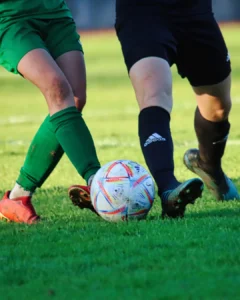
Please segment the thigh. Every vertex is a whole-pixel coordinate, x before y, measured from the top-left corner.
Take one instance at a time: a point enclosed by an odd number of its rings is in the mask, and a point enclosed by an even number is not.
[[[117,17],[115,25],[116,32],[121,45],[124,58],[128,71],[129,71],[135,63],[144,58],[151,57],[158,57],[167,61],[170,66],[175,62],[176,46],[176,41],[172,33],[171,25],[165,16],[160,12],[161,8],[158,7],[158,12],[154,6],[150,6],[142,7],[137,5],[134,7],[130,5],[131,9],[125,7],[126,11],[122,10],[118,13],[119,8],[117,8]]]
[[[205,15],[195,16],[187,22],[180,25],[183,31],[179,36],[179,44],[177,50],[177,65],[179,73],[183,77],[187,77],[192,86],[199,86],[214,85],[219,83],[229,76],[230,72],[231,72],[230,59],[224,39],[217,23],[212,14],[207,14]]]
[[[66,80],[65,76],[54,60],[48,52],[44,49],[35,49],[28,52],[20,61],[18,65],[18,70],[21,75],[26,79],[30,81],[35,85],[45,94],[44,91],[49,89],[56,79],[61,78],[62,80]]]
[[[64,74],[59,67],[50,54],[46,50],[42,49],[34,49],[26,54],[20,61],[18,65],[18,70],[25,78],[31,82],[40,89],[46,100],[48,105],[50,115],[55,113],[70,106],[74,106],[75,105],[71,88]]]
[[[47,25],[45,28],[45,34],[46,38],[44,40],[49,51],[54,59],[56,59],[65,53],[72,51],[78,51],[83,52],[82,46],[80,42],[80,37],[77,31],[75,23],[73,19],[68,17],[63,18],[57,18],[49,20]]]
[[[35,49],[39,49],[39,48],[47,50],[46,46],[42,39],[41,39],[39,31],[36,29],[30,21],[24,20],[26,21],[19,21],[11,24],[10,26],[0,27],[0,64],[9,71],[16,74],[19,73],[18,69],[18,65],[22,58],[29,52]]]

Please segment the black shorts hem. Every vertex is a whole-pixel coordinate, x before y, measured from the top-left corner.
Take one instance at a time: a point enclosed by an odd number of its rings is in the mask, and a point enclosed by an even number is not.
[[[134,49],[133,50],[128,52],[129,53],[125,53],[124,58],[125,62],[128,72],[129,72],[133,65],[142,59],[149,57],[156,57],[161,58],[168,62],[169,66],[171,67],[173,63],[173,58],[172,58],[168,55],[166,50],[164,48],[160,49],[143,48],[134,47]]]
[[[226,71],[226,69],[214,74],[206,74],[200,77],[201,76],[199,76],[195,78],[189,78],[188,76],[188,80],[191,85],[191,86],[195,87],[204,86],[214,85],[220,83],[226,79],[231,73],[231,68],[229,65],[229,67]],[[181,75],[182,79],[186,77]]]

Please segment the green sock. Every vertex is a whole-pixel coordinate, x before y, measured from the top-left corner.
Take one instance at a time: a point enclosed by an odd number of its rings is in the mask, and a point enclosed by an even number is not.
[[[52,125],[50,122],[50,116],[48,116],[41,125],[34,138],[30,146],[23,166],[20,171],[20,174],[17,180],[17,183],[26,190],[33,192],[36,188],[41,186],[53,170],[58,163],[62,156],[64,152],[58,141],[55,136]]]
[[[55,133],[56,137],[67,155],[78,172],[87,182],[90,177],[97,172],[100,167],[92,137],[83,119],[81,114],[77,111],[76,107],[70,107],[60,111],[56,113],[50,117],[50,122],[52,123]]]

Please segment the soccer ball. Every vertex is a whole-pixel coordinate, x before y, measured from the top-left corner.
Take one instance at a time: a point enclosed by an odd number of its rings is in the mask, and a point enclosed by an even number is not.
[[[147,215],[152,206],[155,195],[155,188],[153,179],[147,170],[142,166],[135,162],[128,160],[116,160],[108,163],[98,170],[91,185],[91,200],[95,210],[102,218],[108,221],[113,222],[126,221],[136,219],[138,220],[146,218]]]

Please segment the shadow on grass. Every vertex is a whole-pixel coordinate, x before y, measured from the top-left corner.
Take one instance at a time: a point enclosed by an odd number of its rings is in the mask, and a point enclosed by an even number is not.
[[[56,210],[56,214],[54,213],[47,216],[44,219],[50,221],[55,218],[58,213],[61,215],[61,219],[69,219],[68,212],[65,217],[60,213],[64,210],[69,208],[69,214],[71,214],[73,219],[77,221],[79,217],[86,221],[89,219],[90,223],[94,219],[99,221],[101,218],[97,216],[90,211],[86,209],[82,210],[72,205],[71,201],[68,197],[68,186],[53,186],[55,187],[38,189],[34,197],[34,203],[36,201],[37,206],[42,208],[49,203],[50,205],[50,210],[55,210],[52,207],[52,203],[54,203],[58,206]],[[235,201],[217,202],[216,200],[216,205],[212,207],[208,205],[206,207],[206,211],[203,210],[198,212],[191,212],[187,214],[186,218],[193,219],[222,217],[227,218],[240,217],[240,206],[236,206],[232,204],[239,202],[236,199]],[[155,221],[164,221],[161,216],[161,207],[159,203],[157,208],[156,206],[147,217],[145,220],[146,222]],[[232,178],[233,182],[239,187],[240,181],[240,177],[238,178]],[[0,190],[0,200],[5,192],[4,190]],[[63,205],[61,208],[61,203]],[[229,207],[225,207],[229,205]],[[41,199],[44,198],[44,200]]]
[[[230,218],[239,217],[240,215],[240,207],[238,208],[227,208],[215,209],[207,210],[205,213],[204,211],[196,213],[194,212],[188,215],[188,218],[193,218],[197,219],[204,218]]]

